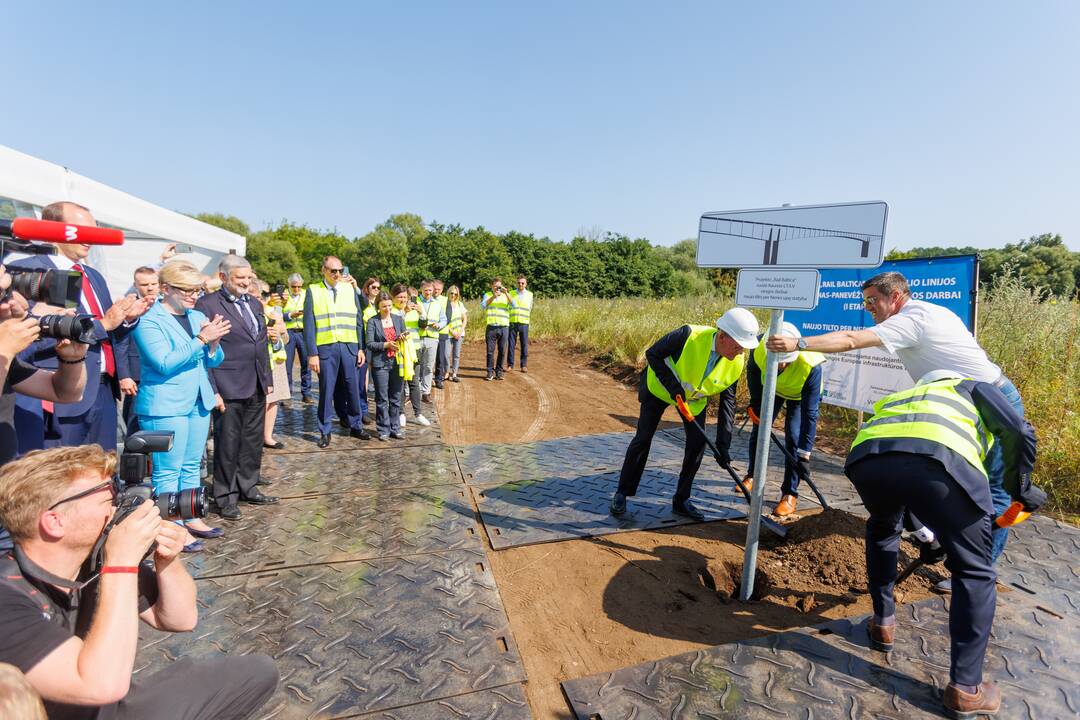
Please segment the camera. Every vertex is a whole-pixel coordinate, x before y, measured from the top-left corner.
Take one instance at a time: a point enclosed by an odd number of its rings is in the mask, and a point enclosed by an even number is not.
[[[118,523],[144,501],[153,501],[159,509],[162,518],[172,520],[187,520],[205,517],[207,513],[206,490],[202,487],[161,494],[156,493],[148,480],[152,472],[151,453],[170,451],[175,434],[171,431],[141,431],[133,434],[126,440],[123,452],[118,460],[116,479],[118,490],[116,500],[117,510],[112,524]]]
[[[13,291],[19,293],[29,301],[40,302],[55,306],[69,308],[77,307],[80,300],[82,285],[82,273],[72,270],[45,269],[45,270],[12,267],[6,269],[13,279],[5,297]]]
[[[280,296],[284,296],[285,288],[284,284],[279,284],[275,285],[273,290],[274,294]]]
[[[94,325],[92,316],[83,314],[73,316],[55,314],[38,317],[40,336],[59,340],[64,339],[86,344],[94,343]]]

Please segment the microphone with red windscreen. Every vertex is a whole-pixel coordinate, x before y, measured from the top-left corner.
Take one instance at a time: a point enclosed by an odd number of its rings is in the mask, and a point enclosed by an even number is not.
[[[6,237],[24,241],[35,241],[57,243],[99,245],[121,245],[124,241],[123,230],[108,228],[88,226],[29,218],[16,218],[12,220],[0,220],[0,238]]]

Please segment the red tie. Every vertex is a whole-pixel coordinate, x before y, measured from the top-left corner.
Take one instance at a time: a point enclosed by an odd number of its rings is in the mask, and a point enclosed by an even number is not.
[[[82,291],[87,304],[93,317],[99,320],[103,318],[103,313],[94,293],[87,274],[83,270],[82,265],[76,264],[72,268],[82,273]],[[101,342],[101,346],[105,364],[105,372],[111,377],[115,377],[115,361],[111,343],[107,340]]]

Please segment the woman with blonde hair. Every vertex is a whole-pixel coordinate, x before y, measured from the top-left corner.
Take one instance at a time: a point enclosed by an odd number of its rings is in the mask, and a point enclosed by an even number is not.
[[[208,369],[219,366],[225,357],[218,341],[231,330],[229,321],[218,314],[212,320],[193,308],[205,281],[195,265],[185,260],[170,260],[159,270],[159,280],[162,299],[145,313],[132,334],[140,355],[142,377],[135,400],[135,411],[142,429],[150,431],[170,431],[174,433],[172,449],[164,453],[155,453],[151,481],[158,494],[196,488],[200,485],[200,465],[207,439],[211,412],[215,404],[215,392],[210,382]],[[201,517],[184,522],[190,536],[184,552],[199,552],[204,548],[201,539],[223,536],[221,529],[209,527]]]
[[[455,285],[451,285],[447,292],[448,296],[447,301],[452,310],[451,318],[448,324],[449,336],[449,350],[450,358],[448,379],[453,382],[461,382],[458,374],[462,345],[464,340],[467,323],[467,311],[461,298],[460,289]]]

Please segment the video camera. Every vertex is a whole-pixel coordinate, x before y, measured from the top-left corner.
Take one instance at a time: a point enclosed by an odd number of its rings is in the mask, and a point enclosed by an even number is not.
[[[187,520],[205,517],[207,513],[206,490],[202,487],[185,489],[178,492],[156,493],[148,480],[152,472],[151,454],[157,452],[168,452],[172,447],[174,436],[173,431],[140,431],[132,434],[125,442],[123,453],[119,457],[115,479],[117,492],[115,501],[117,508],[110,525],[115,525],[145,501],[153,501],[159,509],[162,518],[170,520]]]
[[[0,221],[0,260],[10,252],[29,254],[55,254],[56,250],[52,245],[41,245],[34,242],[118,245],[124,242],[123,232],[119,230],[24,218]],[[0,302],[7,300],[13,292],[17,292],[30,301],[72,309],[79,305],[82,288],[82,273],[75,270],[6,268],[12,279],[10,287],[0,293]],[[92,315],[48,315],[38,318],[41,337],[70,340],[88,344],[92,342],[94,329]]]

